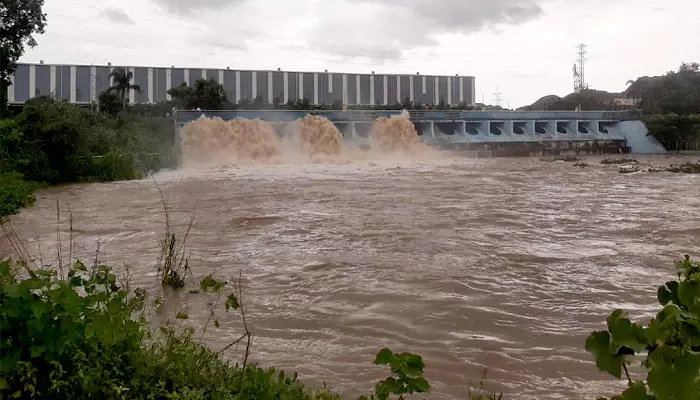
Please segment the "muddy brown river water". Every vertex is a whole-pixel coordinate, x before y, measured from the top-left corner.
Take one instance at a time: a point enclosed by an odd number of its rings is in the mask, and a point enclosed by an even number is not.
[[[360,162],[343,165],[264,165],[165,172],[156,176],[169,203],[171,220],[179,234],[185,231],[194,205],[199,201],[187,248],[195,278],[214,272],[226,278],[243,274],[248,315],[255,334],[251,358],[260,363],[298,371],[302,379],[314,385],[324,381],[350,396],[369,390],[386,371],[371,364],[380,347],[422,354],[426,363],[426,376],[433,386],[432,399],[466,398],[469,387],[478,383],[483,369],[488,367],[488,389],[505,392],[504,399],[592,399],[619,389],[621,384],[598,371],[583,347],[587,333],[604,326],[605,317],[615,308],[624,308],[635,318],[647,317],[656,311],[656,287],[673,275],[672,261],[687,253],[700,257],[700,176],[663,173],[619,174],[615,166],[605,166],[592,159],[590,169],[530,159],[471,159],[447,157],[439,161],[409,162]],[[137,181],[63,186],[40,191],[37,204],[11,220],[31,253],[52,264],[56,257],[56,200],[60,201],[64,255],[68,247],[68,206],[72,213],[77,252],[81,258],[91,260],[100,241],[100,259],[120,269],[130,263],[134,283],[158,294],[161,289],[154,271],[165,222],[161,200],[152,180]],[[218,349],[241,335],[238,317],[221,313],[222,328],[207,330],[204,340]],[[187,310],[194,326],[202,326],[209,314],[203,299],[183,293],[169,297],[174,308]],[[11,255],[7,240],[2,239],[0,255]],[[674,160],[663,157],[648,159],[662,166]]]

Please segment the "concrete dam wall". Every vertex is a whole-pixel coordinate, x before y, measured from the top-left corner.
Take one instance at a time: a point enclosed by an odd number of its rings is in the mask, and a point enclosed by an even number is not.
[[[176,140],[181,142],[183,126],[202,117],[226,120],[241,119],[261,120],[268,122],[280,136],[284,135],[286,125],[310,115],[324,117],[334,124],[344,140],[360,146],[371,146],[370,134],[377,118],[403,115],[412,122],[421,141],[432,146],[449,149],[495,149],[514,148],[526,151],[536,149],[589,150],[606,149],[602,152],[627,152],[643,154],[660,154],[666,152],[662,145],[649,134],[638,112],[631,111],[612,112],[592,111],[583,112],[565,111],[501,111],[483,112],[451,110],[447,111],[338,111],[237,110],[233,111],[176,111],[174,117],[177,135]]]

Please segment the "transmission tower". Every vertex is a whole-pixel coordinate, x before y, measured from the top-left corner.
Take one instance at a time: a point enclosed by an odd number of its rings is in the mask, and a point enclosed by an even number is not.
[[[575,92],[579,92],[582,90],[588,89],[588,85],[585,79],[585,64],[587,60],[586,55],[587,55],[586,44],[581,43],[575,47],[577,47],[578,58],[574,66],[573,70],[574,84],[574,88]]]
[[[501,99],[502,91],[501,93],[499,89],[497,86],[496,91],[493,95],[494,95],[494,101],[495,105],[500,107],[501,105]]]

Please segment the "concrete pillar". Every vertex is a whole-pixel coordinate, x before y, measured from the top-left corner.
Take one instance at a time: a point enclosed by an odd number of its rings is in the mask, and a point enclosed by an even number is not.
[[[56,93],[56,66],[51,64],[50,69],[50,93],[52,97],[57,98]],[[108,86],[111,86],[109,82],[108,81]]]
[[[314,73],[313,76],[313,87],[314,85],[313,92],[313,104],[319,104],[319,96],[318,85],[319,87],[318,73]]]
[[[388,105],[388,79],[387,75],[383,75],[383,103],[384,105]]]
[[[286,103],[289,101],[289,76],[288,72],[284,72],[283,75],[283,102]]]
[[[148,103],[155,103],[154,92],[154,73],[153,68],[148,68],[148,78],[147,76],[148,82],[148,100],[147,98]]]
[[[172,100],[171,94],[167,93],[172,87],[172,69],[167,67],[166,72],[166,98],[167,102]]]
[[[273,74],[272,70],[267,72],[268,82],[268,101],[269,105],[274,103],[273,82]],[[222,78],[223,76],[223,71],[220,71]],[[223,78],[220,83],[223,84]]]
[[[77,69],[75,65],[71,65],[73,66],[70,66],[70,102],[75,104],[76,100],[76,87]],[[33,96],[33,93],[30,93],[30,96]],[[131,91],[132,95],[133,98],[133,91]]]
[[[29,90],[28,99],[30,99],[36,96],[36,69],[35,65],[31,64],[29,66]]]
[[[236,88],[235,93],[235,101],[236,103],[240,102],[241,98],[241,78],[240,71],[236,71],[235,74],[235,84]]]
[[[97,102],[97,89],[96,85],[97,81],[96,72],[96,68],[95,66],[91,66],[90,71],[90,101],[93,102]]]
[[[254,100],[258,97],[257,86],[257,73],[256,71],[252,71],[251,75],[252,77],[252,97],[254,97],[250,100]]]

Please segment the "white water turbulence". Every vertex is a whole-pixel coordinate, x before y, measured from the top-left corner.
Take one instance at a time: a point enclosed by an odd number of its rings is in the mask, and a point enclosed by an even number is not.
[[[362,150],[350,141],[344,141],[342,134],[334,124],[325,117],[308,115],[285,126],[281,138],[269,122],[258,119],[237,118],[227,121],[217,118],[202,117],[187,124],[183,130],[182,147],[183,167],[201,167],[224,166],[235,164],[303,164],[307,163],[344,164],[363,161],[391,159],[406,160],[445,157],[440,152],[421,142],[414,125],[410,120],[408,111],[396,116],[376,118],[370,133],[370,150]]]

